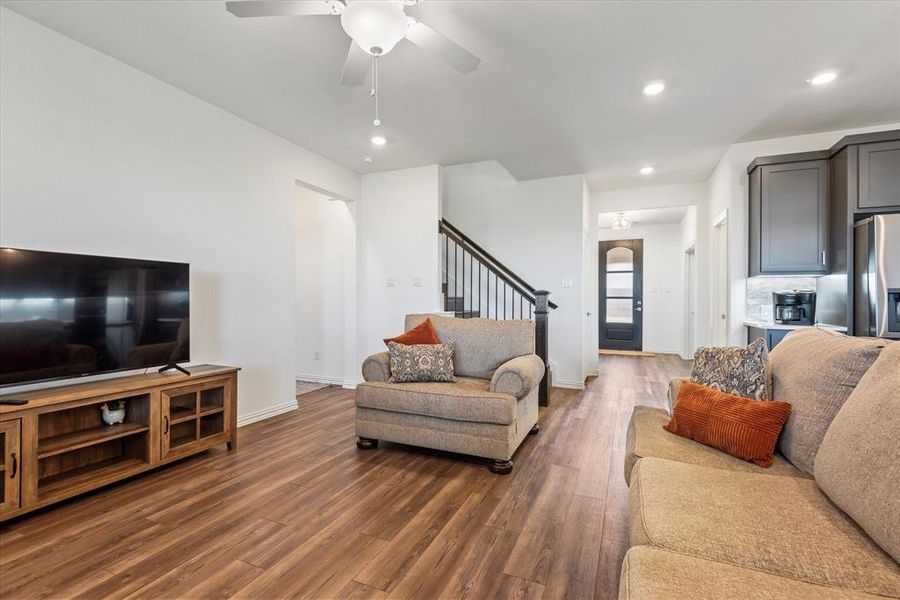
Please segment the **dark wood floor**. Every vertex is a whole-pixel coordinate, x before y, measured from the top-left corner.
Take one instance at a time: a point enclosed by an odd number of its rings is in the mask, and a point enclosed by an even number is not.
[[[667,378],[686,373],[687,363],[671,355],[652,358],[602,356],[600,377],[591,380],[585,392],[554,389],[551,408],[540,411],[541,433],[526,440],[516,456],[513,475],[495,476],[476,460],[385,444],[376,450],[360,451],[354,446],[352,392],[333,387],[303,395],[301,410],[242,428],[238,452],[217,450],[0,526],[0,595],[4,598],[215,598],[233,596],[248,598],[613,598],[627,541],[627,492],[622,473],[625,427],[633,404],[663,404]]]

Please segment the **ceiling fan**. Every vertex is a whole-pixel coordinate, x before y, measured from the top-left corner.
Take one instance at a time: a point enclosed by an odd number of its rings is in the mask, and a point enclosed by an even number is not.
[[[342,28],[352,40],[341,77],[341,84],[352,86],[362,85],[372,63],[377,64],[373,59],[389,53],[399,41],[405,39],[440,58],[461,72],[466,73],[476,70],[481,60],[445,36],[413,17],[406,15],[405,7],[417,4],[419,0],[230,0],[226,2],[226,9],[237,17],[310,16],[340,16]]]

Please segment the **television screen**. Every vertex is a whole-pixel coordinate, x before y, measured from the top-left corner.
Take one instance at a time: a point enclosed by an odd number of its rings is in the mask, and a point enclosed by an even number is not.
[[[178,263],[0,248],[0,386],[172,364],[189,360],[189,264]]]

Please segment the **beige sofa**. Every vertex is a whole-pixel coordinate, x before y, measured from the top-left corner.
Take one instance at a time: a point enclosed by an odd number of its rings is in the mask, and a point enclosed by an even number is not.
[[[462,319],[421,314],[407,316],[405,322],[407,331],[430,316],[441,341],[455,343],[453,359],[457,381],[453,383],[391,383],[389,354],[385,352],[374,354],[364,361],[362,371],[365,382],[356,388],[356,424],[357,444],[361,449],[374,448],[380,440],[459,453],[492,459],[491,471],[502,474],[510,473],[513,467],[512,456],[527,435],[538,431],[538,387],[546,368],[535,352],[534,323],[527,320]]]
[[[666,410],[636,406],[627,437],[626,478],[630,484],[629,503],[630,548],[622,565],[619,599],[824,598],[830,599],[900,597],[900,411],[900,344],[861,338],[840,338],[815,330],[791,333],[770,355],[773,397],[792,403],[792,415],[779,441],[777,461],[767,470],[662,430]],[[670,396],[677,393],[678,381],[670,387]]]

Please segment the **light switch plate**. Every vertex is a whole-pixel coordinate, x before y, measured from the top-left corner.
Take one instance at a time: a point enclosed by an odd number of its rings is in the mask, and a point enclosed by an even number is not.
[[[387,277],[386,280],[386,287],[395,287],[394,277]]]
[[[413,287],[422,287],[422,278],[417,276],[412,278],[412,283]]]

